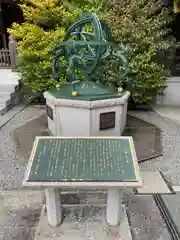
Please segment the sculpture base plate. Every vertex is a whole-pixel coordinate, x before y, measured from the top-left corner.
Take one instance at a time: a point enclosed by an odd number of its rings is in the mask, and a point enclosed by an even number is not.
[[[104,86],[102,84],[94,82],[88,81],[82,81],[75,84],[74,85],[74,90],[79,94],[76,96],[72,96],[73,89],[73,85],[71,84],[66,83],[61,85],[59,90],[55,89],[56,88],[48,90],[49,94],[50,94],[57,99],[69,99],[85,101],[94,101],[107,99],[118,98],[122,96],[123,94],[124,93],[119,93],[117,92],[112,88]]]

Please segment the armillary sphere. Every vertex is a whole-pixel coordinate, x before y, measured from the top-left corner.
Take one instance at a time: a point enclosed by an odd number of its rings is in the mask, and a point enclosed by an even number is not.
[[[68,81],[74,86],[73,84],[78,82],[77,71],[81,73],[85,81],[89,80],[89,76],[101,62],[102,60],[106,58],[110,55],[119,55],[122,63],[123,62],[127,61],[120,52],[115,52],[112,47],[112,44],[110,44],[110,33],[109,29],[107,25],[102,23],[94,13],[86,13],[77,21],[69,27],[62,43],[59,44],[53,51],[54,56],[53,63],[53,72],[56,80],[59,82],[62,74],[66,72],[68,76]]]
[[[86,76],[93,72],[100,60],[107,57],[110,52],[110,47],[108,43],[108,31],[102,27],[102,25],[96,14],[85,13],[82,18],[69,27],[62,43],[56,47],[53,51],[54,52],[53,71],[55,75],[57,81],[59,81],[59,74],[64,70],[63,61],[68,60],[68,69],[66,65],[66,67],[70,77],[69,81],[74,80],[71,75],[74,69],[78,69],[82,71]]]

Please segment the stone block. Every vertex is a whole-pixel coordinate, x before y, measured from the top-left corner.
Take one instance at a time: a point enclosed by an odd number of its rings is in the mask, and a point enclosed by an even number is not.
[[[105,208],[100,206],[96,207],[92,206],[79,205],[79,206],[68,207],[64,208],[64,220],[60,227],[56,228],[52,228],[48,226],[47,217],[45,207],[43,208],[40,221],[35,235],[35,240],[82,240],[87,239],[102,240],[132,240],[132,238],[125,207],[122,209],[124,209],[121,216],[121,222],[120,226],[116,227],[110,227],[106,224],[104,214]]]
[[[141,188],[139,188],[136,190],[137,194],[141,194],[146,195],[146,194],[150,195],[155,194],[170,194],[174,193],[171,191],[173,190],[170,185],[169,187],[168,184],[165,180],[163,176],[161,175],[159,171],[141,171],[141,173],[140,174],[142,179],[143,185]]]

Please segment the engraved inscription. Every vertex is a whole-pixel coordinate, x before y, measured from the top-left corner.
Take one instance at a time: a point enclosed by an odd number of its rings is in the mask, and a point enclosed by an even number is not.
[[[136,181],[135,171],[132,158],[133,158],[130,148],[129,142],[126,138],[126,142],[115,139],[40,139],[37,146],[29,178],[29,181],[124,181],[128,179],[131,181]]]
[[[106,112],[108,113],[104,113],[100,114],[100,130],[106,130],[111,129],[115,127],[115,112]]]
[[[46,108],[47,115],[52,121],[53,119],[53,112],[52,108],[47,105]]]

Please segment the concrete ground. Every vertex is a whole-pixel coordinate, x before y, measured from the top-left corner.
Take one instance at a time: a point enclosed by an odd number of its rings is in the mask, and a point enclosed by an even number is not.
[[[37,116],[41,115],[46,111],[37,106],[35,107],[29,107],[23,110],[0,129],[0,191],[0,240],[32,240],[40,216],[40,212],[44,199],[43,192],[40,190],[36,190],[28,189],[20,190],[26,167],[27,159],[19,156],[16,153],[16,148],[12,136],[12,131],[18,126]],[[180,151],[179,147],[180,141],[180,129],[177,123],[165,119],[155,112],[133,112],[131,114],[156,125],[162,130],[162,134],[163,156],[140,164],[140,169],[161,170],[172,185],[180,186]],[[134,240],[170,240],[170,236],[152,197],[153,196],[134,196],[130,195],[125,201],[127,206],[132,231]]]
[[[172,107],[174,106],[157,106],[155,109],[156,112],[164,118],[166,118],[166,119],[171,121],[175,123],[175,124],[179,124],[180,126],[180,107],[176,106]]]

